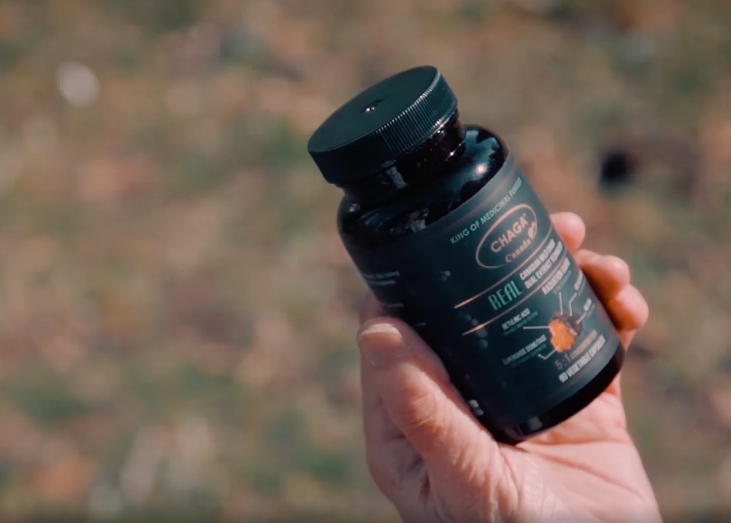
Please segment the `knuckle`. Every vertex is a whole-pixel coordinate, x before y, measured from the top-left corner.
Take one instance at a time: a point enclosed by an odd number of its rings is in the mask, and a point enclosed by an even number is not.
[[[607,255],[606,259],[606,263],[614,268],[620,275],[625,276],[629,279],[630,273],[630,268],[628,264],[624,259],[614,255]]]
[[[410,431],[419,430],[425,425],[429,423],[436,407],[434,402],[433,395],[426,391],[419,390],[405,392],[410,396],[408,401],[404,402],[401,418],[405,429]]]
[[[419,440],[419,445],[423,450],[427,451],[435,445],[444,440],[449,430],[449,420],[444,408],[440,408],[438,397],[430,391],[424,391],[413,396],[406,406],[402,416],[403,430],[408,437]]]

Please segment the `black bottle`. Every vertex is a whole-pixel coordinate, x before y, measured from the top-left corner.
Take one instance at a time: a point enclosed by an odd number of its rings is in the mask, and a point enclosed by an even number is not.
[[[339,231],[346,248],[371,290],[389,313],[406,321],[427,341],[446,366],[452,380],[478,420],[502,443],[518,444],[558,424],[585,408],[610,385],[622,366],[625,353],[613,324],[581,271],[552,226],[549,215],[500,138],[484,128],[461,124],[454,94],[438,70],[427,66],[407,70],[380,82],[349,101],[320,126],[309,141],[308,150],[327,181],[342,188],[345,193],[338,214]]]

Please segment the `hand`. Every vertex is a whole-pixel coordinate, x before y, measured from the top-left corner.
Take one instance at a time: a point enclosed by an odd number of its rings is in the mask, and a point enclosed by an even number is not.
[[[500,444],[476,421],[456,391],[439,359],[411,328],[399,320],[387,318],[371,294],[363,306],[359,336],[365,437],[369,470],[382,492],[394,503],[405,523],[552,522],[662,522],[658,506],[638,453],[628,433],[618,379],[587,408],[559,426],[517,448]],[[649,308],[639,291],[630,284],[630,271],[624,260],[579,249],[585,237],[585,225],[577,215],[566,213],[552,215],[552,221],[615,322],[624,346],[628,348],[636,331],[646,323]]]

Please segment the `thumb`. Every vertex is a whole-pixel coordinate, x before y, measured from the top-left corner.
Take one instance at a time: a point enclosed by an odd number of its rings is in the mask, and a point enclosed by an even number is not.
[[[418,452],[434,476],[431,480],[460,481],[463,486],[466,480],[486,481],[482,474],[464,474],[481,468],[483,473],[496,464],[489,461],[500,459],[497,443],[470,413],[460,395],[450,382],[447,372],[438,357],[411,328],[399,320],[390,318],[375,318],[364,323],[359,333],[358,341],[367,370],[368,387],[379,395],[390,418]]]

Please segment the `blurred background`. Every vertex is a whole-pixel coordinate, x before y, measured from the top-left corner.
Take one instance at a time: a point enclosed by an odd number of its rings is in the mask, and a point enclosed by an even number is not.
[[[589,225],[589,247],[625,256],[651,305],[652,319],[632,348],[624,379],[631,427],[668,521],[731,512],[731,207],[731,3],[725,0],[65,0],[0,0],[0,520],[39,518],[104,521],[268,521],[279,519],[398,521],[367,475],[362,449],[356,346],[357,311],[365,288],[338,240],[334,219],[340,191],[325,184],[305,151],[308,136],[340,103],[381,78],[418,64],[438,65],[458,95],[465,120],[497,131],[517,153],[550,209],[578,211]]]

